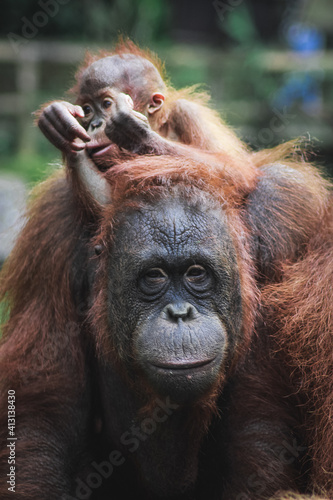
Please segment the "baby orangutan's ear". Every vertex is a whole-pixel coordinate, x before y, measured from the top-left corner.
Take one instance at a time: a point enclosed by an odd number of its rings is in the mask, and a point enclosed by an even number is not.
[[[153,93],[151,97],[151,100],[149,105],[148,106],[148,113],[151,114],[152,114],[159,110],[163,105],[165,98],[165,97],[163,94],[159,93]]]

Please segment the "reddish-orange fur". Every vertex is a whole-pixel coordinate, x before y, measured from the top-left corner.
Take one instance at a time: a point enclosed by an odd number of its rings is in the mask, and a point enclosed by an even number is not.
[[[2,295],[11,306],[11,315],[5,327],[1,350],[2,396],[5,400],[8,388],[17,390],[18,411],[21,421],[28,425],[32,414],[38,411],[55,422],[66,419],[66,401],[79,397],[84,377],[83,373],[85,342],[77,335],[72,335],[68,344],[68,324],[75,326],[80,322],[80,313],[73,302],[69,276],[78,241],[83,230],[80,212],[74,203],[70,186],[62,176],[55,178],[42,186],[31,207],[28,222],[2,273]],[[283,352],[283,359],[288,359],[296,389],[306,398],[304,412],[308,438],[314,460],[312,471],[312,486],[332,494],[332,361],[333,357],[331,340],[332,324],[331,286],[332,280],[332,215],[327,208],[330,202],[326,183],[313,168],[300,162],[284,160],[304,174],[309,192],[316,196],[316,204],[303,220],[294,221],[308,234],[309,243],[303,251],[305,257],[295,262],[281,262],[282,278],[278,283],[265,285],[260,292],[263,318],[271,323],[272,348]],[[241,220],[242,204],[261,176],[260,166],[271,158],[276,162],[278,153],[274,151],[249,156],[247,168],[237,163],[237,156],[219,163],[216,159],[209,164],[206,155],[201,163],[172,157],[150,158],[142,157],[116,166],[106,174],[113,196],[113,204],[100,215],[101,223],[96,221],[97,234],[94,242],[108,245],[112,221],[127,204],[131,205],[137,196],[154,196],[154,192],[167,191],[169,186],[176,183],[192,186],[208,191],[224,205],[234,223],[234,236],[243,268],[241,274],[247,307],[245,326],[250,341],[256,311],[257,291],[251,277],[253,270],[244,242],[248,231]],[[103,296],[105,274],[102,258],[100,290],[94,308],[94,329],[98,337],[88,338],[104,356],[108,350],[103,318],[105,303]],[[6,429],[6,403],[2,402],[1,432]],[[23,440],[18,446],[21,454],[29,456],[29,444]],[[24,498],[36,498],[26,485]],[[275,216],[292,219],[289,214],[282,212]],[[7,498],[5,484],[1,489],[2,498]],[[2,462],[6,456],[6,449],[2,454]],[[68,348],[61,349],[64,342]]]
[[[295,392],[303,404],[301,426],[310,450],[310,479],[304,479],[303,490],[333,498],[333,381],[332,305],[333,259],[333,231],[330,186],[315,169],[290,155],[291,145],[252,154],[206,105],[205,98],[191,90],[176,91],[169,87],[166,103],[155,127],[168,136],[167,126],[180,131],[179,138],[183,142],[212,152],[196,151],[189,156],[145,157],[126,156],[118,149],[110,160],[113,166],[105,175],[112,194],[112,204],[97,213],[92,210],[73,175],[58,175],[41,187],[31,205],[27,223],[1,275],[1,297],[9,304],[10,316],[4,327],[0,353],[1,373],[0,436],[4,443],[7,437],[7,390],[16,389],[18,427],[21,437],[17,444],[17,454],[20,467],[17,496],[20,500],[36,500],[46,478],[38,472],[51,473],[54,458],[49,449],[54,450],[57,458],[61,451],[55,442],[48,442],[48,426],[60,428],[65,440],[69,438],[86,381],[87,356],[110,358],[121,366],[121,353],[115,352],[107,334],[106,313],[106,252],[99,260],[94,303],[88,314],[88,305],[80,296],[80,272],[97,261],[87,252],[99,243],[111,251],[113,223],[125,208],[167,194],[170,186],[180,184],[189,197],[194,186],[212,195],[227,212],[231,232],[238,255],[243,293],[245,342],[240,348],[233,370],[249,368],[244,359],[250,354],[257,363],[281,358],[281,371],[288,373],[291,379],[289,393]],[[300,174],[302,189],[281,188],[281,205],[272,209],[272,219],[285,224],[294,238],[290,249],[282,234],[274,233],[271,245],[281,248],[274,264],[276,271],[272,278],[260,280],[256,273],[250,246],[251,229],[245,216],[247,199],[265,175],[264,165],[281,162]],[[249,363],[251,368],[239,403],[235,395],[236,418],[243,419],[260,404],[264,404],[263,412],[270,418],[283,419],[285,400],[279,409],[260,400],[262,387],[273,394],[278,383],[270,372],[263,379],[258,376],[259,365]],[[198,402],[192,431],[196,436],[203,432],[216,408],[220,380],[207,397]],[[77,77],[95,60],[106,55],[132,53],[150,60],[163,72],[156,59],[128,42],[122,42],[114,52],[88,56]],[[7,470],[7,449],[3,448],[0,454],[0,495],[3,500],[12,498],[5,481]],[[200,111],[198,120],[191,121],[191,112],[179,124],[180,112],[172,113],[185,97]],[[236,482],[251,474],[259,450],[249,450],[254,463],[242,463]],[[254,328],[262,323],[266,327],[264,339]],[[269,485],[269,467],[263,463],[262,473]],[[152,394],[147,389],[147,413],[152,404]],[[278,498],[306,498],[290,494]],[[201,120],[208,128],[202,133]],[[41,432],[36,438],[32,431]],[[41,463],[38,456],[43,449]]]
[[[333,266],[333,210],[331,209],[324,218],[318,232],[309,244],[306,258],[292,265],[285,263],[284,268],[284,282],[269,286],[264,290],[263,299],[264,308],[268,310],[278,348],[287,353],[292,375],[299,387],[299,391],[308,397],[305,415],[306,426],[309,430],[309,444],[313,461],[312,477],[314,483],[333,494],[333,360],[332,337],[333,328],[332,301]]]
[[[160,74],[166,85],[166,89],[161,89],[165,95],[165,101],[161,109],[148,117],[152,129],[167,138],[176,140],[184,144],[191,145],[198,148],[210,151],[230,151],[237,154],[244,154],[246,150],[245,146],[231,129],[223,121],[216,111],[210,108],[208,104],[210,99],[208,94],[193,87],[176,90],[170,84],[166,75],[164,65],[155,54],[148,50],[142,50],[129,40],[121,39],[112,51],[101,50],[95,54],[87,52],[85,59],[75,76],[76,84],[70,91],[73,96],[78,97],[80,86],[84,72],[93,62],[108,56],[131,54],[148,61],[153,64]],[[134,100],[134,109],[141,110],[141,106],[148,104],[137,101],[135,97],[137,91],[144,90],[129,87],[128,92]],[[155,91],[154,82],[150,82],[151,89],[143,89],[150,91],[150,95]],[[144,85],[150,85],[146,81]]]

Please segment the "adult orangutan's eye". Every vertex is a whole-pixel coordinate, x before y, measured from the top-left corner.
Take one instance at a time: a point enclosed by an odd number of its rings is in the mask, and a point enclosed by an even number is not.
[[[168,276],[165,271],[160,268],[152,268],[145,272],[145,274],[141,278],[139,282],[139,287],[145,294],[149,295],[153,295],[161,291],[164,287],[168,281]]]
[[[198,265],[193,265],[188,268],[188,269],[185,274],[185,276],[188,281],[195,282],[200,282],[204,281],[207,277],[207,273],[205,269],[202,266]]]
[[[204,292],[210,289],[212,282],[211,275],[203,266],[195,264],[189,267],[184,275],[185,284],[186,284],[188,288],[193,290],[197,292]]]
[[[168,276],[167,275],[162,269],[158,268],[153,268],[146,272],[147,273],[143,276],[147,284],[152,284],[152,285],[160,283],[164,283],[166,279],[167,281]]]

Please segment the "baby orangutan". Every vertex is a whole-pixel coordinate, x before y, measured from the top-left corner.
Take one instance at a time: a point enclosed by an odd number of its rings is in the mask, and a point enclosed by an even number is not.
[[[63,101],[55,101],[44,106],[38,113],[38,125],[46,137],[67,156],[74,152],[85,150],[88,156],[100,170],[105,170],[115,162],[121,147],[134,154],[181,154],[183,150],[179,143],[210,152],[244,152],[244,146],[231,129],[224,124],[215,111],[206,106],[207,96],[190,88],[177,91],[166,85],[162,77],[163,68],[159,61],[148,52],[141,50],[131,42],[121,42],[112,53],[102,54],[95,56],[88,55],[77,75],[77,83],[72,90],[76,96],[76,105]]]

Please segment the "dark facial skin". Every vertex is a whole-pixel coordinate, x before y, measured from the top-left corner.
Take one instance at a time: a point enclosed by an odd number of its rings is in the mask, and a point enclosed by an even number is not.
[[[170,395],[174,401],[184,403],[197,399],[210,389],[227,367],[241,332],[241,307],[240,286],[235,253],[228,231],[225,215],[220,212],[218,216],[211,210],[199,210],[179,201],[168,200],[143,211],[128,214],[116,233],[115,250],[111,257],[109,271],[110,328],[118,352],[123,353],[129,372],[139,368],[157,393]]]

